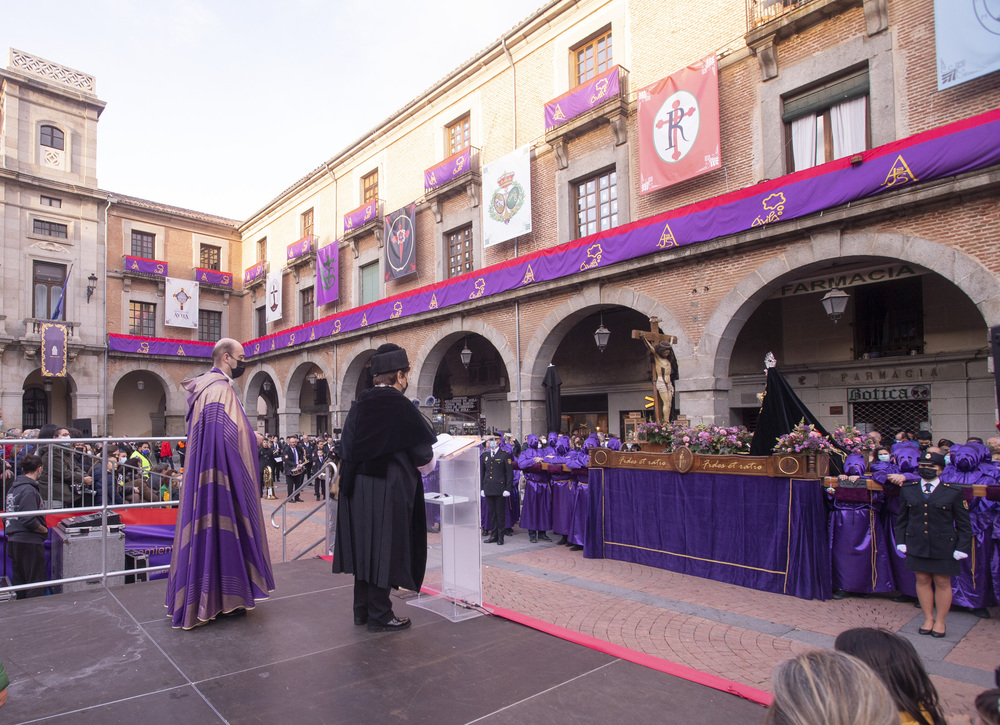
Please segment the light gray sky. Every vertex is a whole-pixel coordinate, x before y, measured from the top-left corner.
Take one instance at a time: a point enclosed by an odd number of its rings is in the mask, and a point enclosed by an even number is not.
[[[447,0],[378,0],[374,2],[335,0],[49,0],[42,4],[0,0],[0,60],[5,68],[11,46],[97,77],[97,96],[108,104],[99,121],[98,180],[103,189],[242,220],[248,217],[291,184],[390,115],[539,8],[546,0],[506,0],[502,2]]]

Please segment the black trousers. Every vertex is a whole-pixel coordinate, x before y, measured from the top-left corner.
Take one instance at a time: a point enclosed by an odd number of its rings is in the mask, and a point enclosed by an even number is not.
[[[300,486],[302,482],[303,474],[293,476],[291,475],[286,476],[287,497],[291,497],[296,488]]]
[[[44,544],[9,541],[8,546],[8,552],[13,563],[12,584],[16,586],[46,580]],[[42,596],[47,592],[45,587],[19,591],[15,594],[17,599]]]
[[[382,588],[368,582],[355,578],[353,611],[355,618],[367,618],[369,622],[376,622],[380,624],[384,624],[392,620],[394,616],[390,596],[390,589]]]
[[[324,491],[323,492],[324,485],[324,479],[318,476],[314,480],[313,485],[316,498],[322,498]]]
[[[505,530],[505,500],[503,496],[494,496],[486,495],[487,507],[487,522],[489,530],[498,533]]]

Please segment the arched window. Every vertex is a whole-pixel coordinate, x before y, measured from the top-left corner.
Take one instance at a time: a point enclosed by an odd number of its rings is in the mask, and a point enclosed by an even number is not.
[[[60,150],[64,150],[64,135],[61,130],[53,126],[47,125],[41,126],[41,145]]]
[[[32,429],[39,428],[48,422],[48,395],[42,387],[30,387],[24,391],[22,398],[22,419],[21,428],[26,429]]]

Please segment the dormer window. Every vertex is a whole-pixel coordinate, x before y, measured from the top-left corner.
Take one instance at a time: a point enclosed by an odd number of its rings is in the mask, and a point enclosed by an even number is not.
[[[54,126],[46,125],[41,126],[41,145],[51,148],[60,150],[64,150],[64,132]]]

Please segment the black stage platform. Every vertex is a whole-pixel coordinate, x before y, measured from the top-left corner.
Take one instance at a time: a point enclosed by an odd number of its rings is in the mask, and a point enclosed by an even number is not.
[[[141,725],[189,723],[471,723],[560,723],[577,722],[758,723],[763,719],[764,708],[734,696],[655,671],[495,617],[481,617],[454,624],[430,612],[393,601],[396,613],[414,620],[408,632],[373,634],[352,624],[352,578],[330,573],[328,562],[314,559],[275,566],[277,592],[245,617],[220,620],[191,631],[172,630],[165,617],[163,581],[0,604],[0,654],[11,680],[8,704],[0,710],[0,723],[135,723]]]

